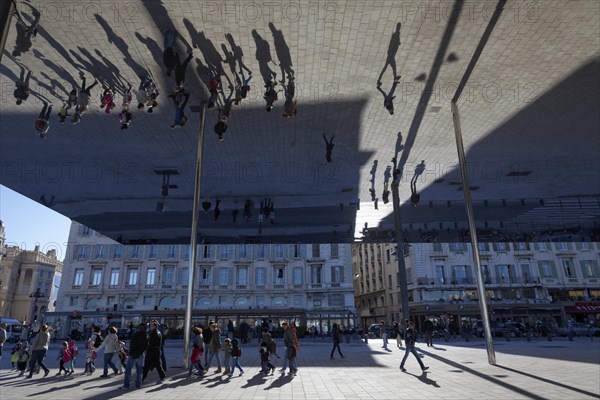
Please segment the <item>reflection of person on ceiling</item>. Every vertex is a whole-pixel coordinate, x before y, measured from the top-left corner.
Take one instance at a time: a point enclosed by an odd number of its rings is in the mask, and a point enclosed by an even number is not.
[[[332,152],[334,147],[333,140],[335,136],[333,135],[332,134],[331,139],[328,140],[325,134],[323,134],[323,137],[326,143],[326,158],[327,162],[332,162]]]
[[[417,207],[420,201],[420,195],[416,187],[416,182],[419,176],[424,172],[425,168],[425,162],[423,159],[422,162],[415,168],[415,172],[411,180],[410,187],[411,185],[411,203],[413,207]]]
[[[389,92],[390,93],[385,93],[381,88],[381,82],[378,82],[377,87],[378,91],[383,95],[384,99],[384,106],[387,111],[392,115],[394,114],[394,109],[393,100],[394,100],[396,96],[394,94],[397,86],[399,82],[400,77],[398,75],[394,81],[392,87]]]

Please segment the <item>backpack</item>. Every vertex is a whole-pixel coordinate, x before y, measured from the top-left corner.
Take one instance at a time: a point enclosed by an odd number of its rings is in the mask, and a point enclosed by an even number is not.
[[[238,357],[238,358],[242,356],[242,350],[241,348],[237,348],[236,357]]]
[[[78,356],[79,354],[77,346],[74,345],[71,350],[72,350],[72,358],[74,358]]]
[[[98,334],[96,337],[94,344],[94,347],[97,348],[101,345],[103,340],[101,336],[101,335]]]

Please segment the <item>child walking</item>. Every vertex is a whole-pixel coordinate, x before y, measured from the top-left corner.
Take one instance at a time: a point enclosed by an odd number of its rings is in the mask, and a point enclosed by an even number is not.
[[[17,362],[17,368],[20,372],[18,376],[23,376],[25,371],[27,367],[27,365],[31,357],[31,355],[28,344],[26,341],[22,346],[20,351],[19,352],[19,358]]]
[[[95,371],[95,367],[94,363],[97,355],[94,345],[95,340],[91,337],[89,338],[87,342],[87,346],[86,363],[85,367],[84,374],[90,374],[90,375]]]
[[[68,342],[64,341],[62,344],[58,354],[57,359],[59,362],[59,370],[56,376],[60,376],[63,370],[64,371],[66,376],[68,372],[65,366],[65,362],[66,354],[68,350]]]
[[[273,375],[276,368],[270,361],[270,353],[267,347],[267,343],[263,341],[264,342],[261,342],[259,351],[261,360],[261,372],[269,375],[269,370],[271,373],[271,375]]]
[[[17,368],[17,364],[19,357],[20,352],[22,345],[23,344],[19,341],[14,347],[11,352],[11,360],[12,370],[16,370]]]
[[[193,348],[190,359],[190,364],[188,374],[188,378],[192,377],[192,371],[195,366],[198,376],[206,373],[201,363],[203,350],[198,343],[193,343]]]
[[[232,367],[231,369],[232,363],[232,344],[231,339],[227,338],[225,339],[224,340],[224,368],[223,375],[227,374],[228,375],[230,374]]]
[[[70,359],[69,361],[65,363],[65,371],[66,369],[65,375],[69,373],[69,375],[74,373],[74,367],[76,358],[78,355],[78,349],[74,340],[70,340],[68,343],[68,350],[70,354]]]
[[[239,376],[243,375],[244,371],[241,366],[239,360],[242,354],[242,352],[239,341],[236,337],[231,341],[232,345],[232,363],[231,370],[228,376],[232,376],[234,371],[236,367],[240,370]]]

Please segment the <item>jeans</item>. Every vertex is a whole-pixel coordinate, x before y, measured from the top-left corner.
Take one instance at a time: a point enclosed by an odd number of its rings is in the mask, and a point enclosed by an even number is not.
[[[383,342],[383,348],[387,349],[388,343],[388,337],[386,333],[384,333],[382,334]]]
[[[220,350],[215,351],[211,349],[210,348],[209,353],[210,353],[206,367],[207,369],[209,368],[213,358],[213,356],[216,356],[217,364],[217,366],[220,370],[221,368],[221,363],[220,356],[219,354]]]
[[[404,368],[404,364],[410,352],[411,353],[413,354],[417,360],[422,370],[426,367],[425,366],[418,355],[418,354],[415,349],[414,345],[410,345],[406,344],[406,349],[405,354],[401,362],[400,367],[400,368]]]
[[[104,375],[108,375],[108,370],[109,364],[116,374],[118,371],[117,367],[115,365],[112,361],[112,359],[115,354],[114,352],[110,353],[104,353],[103,373]]]
[[[287,348],[284,348],[285,352],[284,354],[283,361],[282,371],[285,371],[287,369],[288,363],[288,355]]]
[[[340,356],[343,357],[343,355],[341,351],[340,344],[339,342],[334,342],[334,344],[331,353],[330,358],[333,358],[335,350],[337,349]]]
[[[49,370],[44,363],[44,360],[46,356],[47,352],[47,350],[43,349],[41,350],[33,350],[32,353],[30,364],[29,377],[31,377],[32,376],[35,369],[36,364],[39,364],[42,369],[46,372],[49,372]]]
[[[230,357],[224,356],[223,364],[223,368],[225,368],[227,370],[231,370],[232,361],[231,363],[232,358]]]
[[[142,354],[140,357],[134,358],[130,356],[127,361],[125,368],[124,385],[122,385],[126,388],[130,388],[131,372],[133,367],[135,364],[136,372],[136,377],[135,388],[139,389],[141,387],[142,377],[142,372],[144,361],[144,357]]]
[[[296,371],[297,370],[296,357],[291,357],[292,352],[294,351],[294,347],[288,347],[286,350],[286,359],[289,359],[289,364],[290,372]]]
[[[239,362],[239,357],[233,357],[232,360],[232,365],[230,373],[234,373],[233,372],[236,367],[240,370],[240,373],[243,373],[244,371],[241,366]]]

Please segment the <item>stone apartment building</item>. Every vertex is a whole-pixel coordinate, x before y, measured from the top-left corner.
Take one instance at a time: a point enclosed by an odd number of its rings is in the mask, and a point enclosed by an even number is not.
[[[61,280],[63,264],[57,257],[56,249],[51,249],[44,253],[37,247],[33,250],[23,250],[16,246],[6,246],[4,239],[4,227],[0,221],[0,241],[2,246],[0,253],[0,315],[29,323],[43,319],[45,313],[53,311]]]
[[[498,243],[478,243],[485,287],[485,293],[492,320],[506,321],[510,320],[533,324],[539,321],[556,325],[564,325],[570,320],[600,324],[600,242],[561,242],[517,243],[502,242]],[[444,324],[460,332],[460,326],[471,326],[474,321],[480,318],[480,313],[471,246],[465,243],[420,243],[410,245],[405,257],[411,318],[420,323],[427,314],[433,316]],[[385,320],[390,324],[394,320],[401,320],[401,294],[397,278],[398,264],[394,251],[395,244],[354,244],[352,252],[356,291],[356,304],[362,327]]]
[[[222,245],[198,244],[194,288],[193,322],[205,324],[208,319],[224,321],[232,319],[237,327],[242,322],[254,325],[265,317],[277,324],[283,319],[294,319],[304,326],[316,325],[326,331],[335,322],[347,326],[355,325],[354,290],[352,278],[352,262],[350,245],[272,244]],[[75,329],[81,330],[93,323],[103,326],[113,323],[122,328],[152,318],[157,318],[173,328],[182,327],[189,281],[190,245],[122,245],[80,224],[72,222],[60,294],[55,313],[47,314],[46,321],[58,326],[64,335]]]

